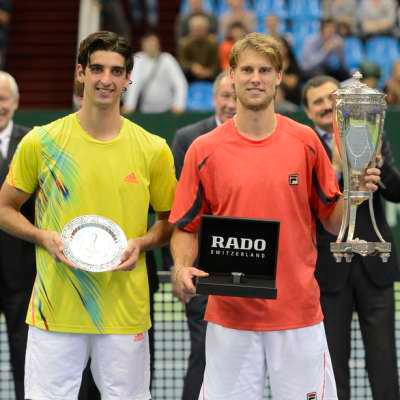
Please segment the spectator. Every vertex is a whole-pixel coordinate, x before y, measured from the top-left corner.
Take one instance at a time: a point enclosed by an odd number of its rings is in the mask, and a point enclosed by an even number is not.
[[[170,111],[176,113],[180,113],[184,111],[186,103],[187,91],[187,81],[176,59],[170,54],[165,52],[161,52],[160,41],[158,36],[154,33],[144,35],[141,41],[141,45],[142,51],[135,54],[135,64],[130,78],[132,83],[128,88],[125,96],[124,105],[124,113],[132,112],[136,110],[145,113],[154,113]]]
[[[189,35],[180,40],[178,52],[179,56],[179,61],[189,82],[201,80],[207,80],[212,81],[218,72],[218,46],[214,37],[209,32],[209,21],[203,14],[193,14],[189,21]]]
[[[397,6],[395,0],[360,0],[358,17],[360,22],[362,34],[366,37],[374,35],[392,35],[395,26],[397,14]]]
[[[201,14],[205,16],[208,20],[209,24],[209,30],[210,34],[217,35],[218,26],[218,22],[216,18],[211,14],[206,11],[203,6],[203,0],[188,0],[189,13],[185,14],[179,14],[176,21],[176,25],[175,30],[177,44],[181,38],[187,36],[189,32],[189,20],[193,14]]]
[[[303,50],[301,64],[304,73],[308,78],[318,74],[328,74],[340,81],[345,80],[349,75],[344,63],[343,44],[343,40],[337,33],[337,24],[330,18],[321,21],[320,32],[306,40]]]
[[[0,0],[0,69],[4,69],[6,59],[6,55],[8,44],[8,37],[10,18],[12,6],[11,0]]]
[[[226,0],[230,9],[224,13],[220,18],[220,22],[219,31],[220,37],[225,38],[227,33],[228,27],[234,22],[241,22],[244,26],[247,32],[253,32],[257,30],[257,18],[254,12],[244,9],[244,0]]]
[[[264,17],[264,25],[263,29],[264,33],[273,36],[277,38],[280,37],[285,37],[291,44],[292,40],[291,35],[286,32],[285,31],[284,26],[279,16],[271,14],[269,14]]]
[[[24,367],[28,328],[25,322],[26,314],[35,276],[35,260],[34,245],[9,235],[1,229],[0,234],[0,312],[5,316],[10,353],[10,358],[15,387],[16,400],[24,400]],[[30,129],[13,123],[13,117],[19,103],[19,93],[17,84],[12,76],[0,70],[0,183],[3,183],[8,172],[8,168],[14,153],[20,141]],[[30,222],[34,223],[34,203],[33,199],[22,206],[21,212]]]
[[[358,29],[357,25],[358,21],[356,17],[358,9],[358,4],[357,0],[324,0],[323,9],[324,7],[324,19],[330,18],[334,20],[338,26],[338,31],[342,36],[346,36],[350,34],[354,34],[358,33]],[[343,35],[344,31],[346,32],[346,35]]]
[[[282,89],[284,98],[289,102],[294,104],[298,106],[301,104],[301,86],[303,78],[302,72],[298,64],[293,52],[292,47],[288,41],[288,40],[281,36],[277,38],[281,46],[280,48],[283,61],[283,74],[282,81],[280,86]]]
[[[387,101],[389,105],[400,107],[400,59],[394,62],[392,68],[391,75],[389,79],[385,84],[385,91],[387,95]]]
[[[385,217],[384,200],[400,202],[400,174],[395,166],[389,142],[384,138],[382,147],[381,170],[381,185],[373,197],[373,206],[377,225],[384,239],[392,243],[392,252],[388,262],[384,264],[378,255],[365,257],[355,254],[351,263],[337,264],[330,250],[330,243],[336,241],[336,237],[327,232],[317,220],[317,236],[318,256],[316,266],[316,275],[321,291],[321,304],[323,309],[325,329],[336,381],[339,400],[347,400],[351,399],[349,365],[351,342],[351,324],[354,310],[357,313],[365,349],[366,366],[374,400],[399,400],[399,390],[395,339],[394,283],[399,276],[399,269],[394,239]],[[333,125],[333,112],[332,92],[338,89],[340,83],[328,76],[316,76],[304,85],[303,99],[306,112],[314,124],[315,130],[329,157],[335,162],[337,174],[341,174],[341,165],[335,154],[332,137]],[[369,202],[364,202],[358,207],[356,228],[354,236],[372,242],[380,241],[372,226],[369,211]]]
[[[218,51],[220,67],[223,71],[229,67],[229,57],[230,51],[234,43],[238,40],[245,36],[247,32],[244,26],[241,22],[234,22],[229,26],[225,40],[221,43],[220,43]]]
[[[174,157],[176,174],[179,179],[186,153],[192,142],[198,137],[212,130],[234,116],[236,108],[236,98],[234,88],[228,73],[225,71],[218,75],[214,83],[213,89],[215,109],[215,114],[194,124],[182,128],[177,131],[172,146]],[[204,320],[204,314],[207,303],[207,296],[202,295],[198,295],[185,304],[185,310],[187,318],[190,335],[191,347],[187,371],[184,381],[182,396],[182,400],[189,400],[198,399],[203,377],[205,365],[205,342],[206,328],[207,324]]]

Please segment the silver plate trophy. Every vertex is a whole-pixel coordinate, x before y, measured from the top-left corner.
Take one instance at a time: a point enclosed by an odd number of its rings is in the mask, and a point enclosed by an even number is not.
[[[356,70],[348,85],[333,92],[334,102],[334,133],[341,157],[344,183],[344,211],[340,231],[336,242],[331,244],[331,251],[337,262],[341,262],[344,257],[346,262],[351,262],[354,252],[363,256],[379,254],[383,262],[387,262],[391,251],[391,244],[385,241],[379,231],[375,219],[373,207],[373,192],[360,190],[360,180],[366,169],[375,165],[376,156],[380,151],[385,113],[387,107],[385,99],[385,94],[369,87],[361,82],[362,75]],[[380,242],[368,242],[359,238],[354,238],[357,208],[364,200],[369,200],[369,208],[372,225]],[[343,240],[347,230],[347,240]]]
[[[119,226],[111,220],[97,215],[86,215],[75,218],[65,225],[61,234],[64,245],[64,255],[80,269],[92,272],[99,272],[110,271],[120,264],[121,260],[121,256],[127,245],[127,240],[123,231]]]

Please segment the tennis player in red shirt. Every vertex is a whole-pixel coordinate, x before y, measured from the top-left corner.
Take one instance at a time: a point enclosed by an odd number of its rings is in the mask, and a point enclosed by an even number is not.
[[[220,296],[210,296],[205,317],[208,322],[206,341],[206,366],[202,388],[199,399],[216,400],[262,400],[268,373],[274,399],[285,400],[337,399],[336,386],[322,321],[323,317],[319,300],[319,288],[314,276],[316,257],[315,232],[315,218],[319,218],[326,229],[335,234],[339,231],[343,210],[343,201],[332,166],[320,141],[312,129],[276,113],[274,109],[274,96],[282,78],[282,59],[276,40],[263,34],[251,33],[234,45],[230,55],[230,75],[234,83],[237,97],[237,114],[211,132],[196,139],[187,152],[170,219],[176,226],[171,243],[174,266],[173,272],[174,290],[183,302],[195,294],[192,277],[207,275],[200,268],[192,266],[197,254],[197,232],[202,214],[237,217],[260,218],[281,221],[277,271],[277,300]],[[380,169],[370,168],[364,178],[365,189],[375,191],[379,180]]]

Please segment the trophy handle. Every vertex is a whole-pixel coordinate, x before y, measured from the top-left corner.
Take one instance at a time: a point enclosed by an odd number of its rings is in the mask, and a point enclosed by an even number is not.
[[[348,242],[352,241],[354,237],[355,225],[356,221],[357,209],[357,204],[352,203],[350,204],[349,215],[348,231],[347,240]]]
[[[369,208],[371,219],[373,226],[374,229],[377,236],[382,243],[386,243],[381,234],[379,231],[376,221],[374,213],[373,204],[373,194],[371,193],[369,200]]]
[[[348,201],[346,201],[346,200],[348,196],[348,192],[344,190],[344,196],[343,215],[340,230],[337,238],[336,243],[341,243],[343,240],[346,231],[348,226],[349,218],[349,212]]]

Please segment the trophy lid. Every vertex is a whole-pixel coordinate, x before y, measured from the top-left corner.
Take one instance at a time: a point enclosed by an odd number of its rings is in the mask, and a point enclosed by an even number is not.
[[[333,93],[336,100],[341,99],[346,101],[344,102],[352,102],[352,99],[359,99],[361,95],[365,99],[370,98],[372,103],[380,102],[386,106],[386,102],[385,100],[386,94],[376,89],[370,88],[367,84],[360,82],[363,76],[360,71],[356,70],[351,78]]]

